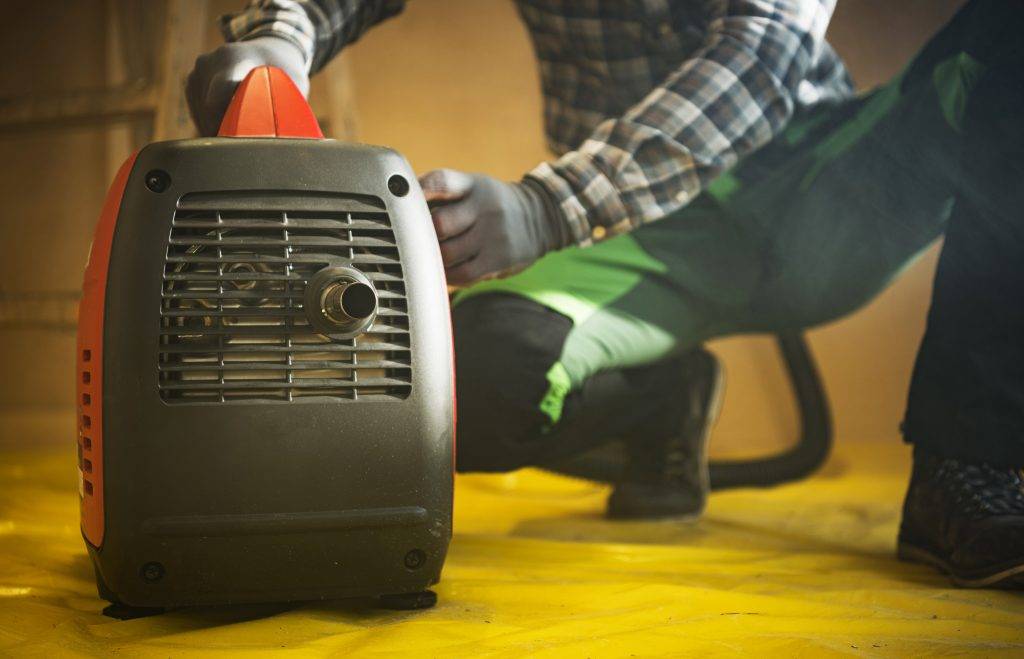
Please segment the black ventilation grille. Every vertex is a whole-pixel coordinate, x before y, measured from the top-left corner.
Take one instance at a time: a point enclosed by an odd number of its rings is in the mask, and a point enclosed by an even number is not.
[[[161,315],[161,342],[158,367],[160,396],[169,403],[296,399],[304,396],[354,400],[396,400],[408,397],[411,387],[411,363],[407,301],[400,258],[388,214],[380,210],[350,210],[367,206],[366,202],[347,204],[347,209],[320,210],[324,203],[283,205],[279,197],[247,195],[234,201],[229,196],[204,197],[189,205],[185,196],[174,217],[165,263]],[[379,311],[373,326],[364,334],[349,340],[333,340],[316,332],[308,323],[302,307],[305,284],[317,271],[330,265],[352,265],[372,280],[379,298]]]

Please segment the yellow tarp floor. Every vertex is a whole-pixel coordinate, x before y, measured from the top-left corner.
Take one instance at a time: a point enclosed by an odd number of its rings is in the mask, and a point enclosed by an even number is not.
[[[54,656],[61,653],[169,657],[212,651],[245,655],[289,651],[300,654],[406,654],[419,656],[494,655],[640,656],[658,654],[832,654],[897,655],[975,651],[988,655],[1024,655],[1024,594],[959,590],[925,567],[895,561],[894,540],[909,459],[907,450],[894,441],[883,444],[847,444],[820,476],[803,483],[768,491],[747,490],[715,495],[700,523],[612,523],[601,518],[605,488],[531,471],[496,477],[471,476],[458,478],[455,533],[436,608],[422,612],[383,612],[347,602],[200,608],[129,621],[105,619],[78,529],[74,456],[68,446],[30,451],[9,448],[0,453],[0,654]]]

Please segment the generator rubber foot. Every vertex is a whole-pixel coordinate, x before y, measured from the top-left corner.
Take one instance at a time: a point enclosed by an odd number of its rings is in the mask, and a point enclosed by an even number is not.
[[[102,615],[119,620],[130,620],[158,615],[164,613],[165,609],[161,607],[137,607],[128,605],[121,603],[113,603],[103,609]]]
[[[436,593],[430,590],[425,590],[419,592],[411,593],[382,595],[378,599],[379,605],[383,608],[394,610],[415,610],[431,608],[437,604],[437,597]]]

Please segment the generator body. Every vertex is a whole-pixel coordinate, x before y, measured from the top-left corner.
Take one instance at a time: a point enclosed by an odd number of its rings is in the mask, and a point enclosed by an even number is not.
[[[301,94],[281,71],[263,66],[241,84],[217,137],[150,144],[125,161],[111,186],[94,239],[84,281],[77,349],[78,442],[82,529],[102,597],[134,608],[418,594],[439,580],[451,534],[455,420],[452,341],[445,276],[428,209],[409,164],[394,150],[325,140]]]

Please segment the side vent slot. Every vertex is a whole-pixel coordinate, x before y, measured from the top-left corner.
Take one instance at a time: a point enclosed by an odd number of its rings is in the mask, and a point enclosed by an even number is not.
[[[78,465],[81,478],[81,496],[93,496],[94,488],[92,480],[93,469],[92,440],[90,435],[93,429],[92,416],[92,394],[91,387],[93,383],[92,372],[92,349],[82,349],[78,359],[82,391],[77,422],[78,428],[78,439],[77,443]]]

